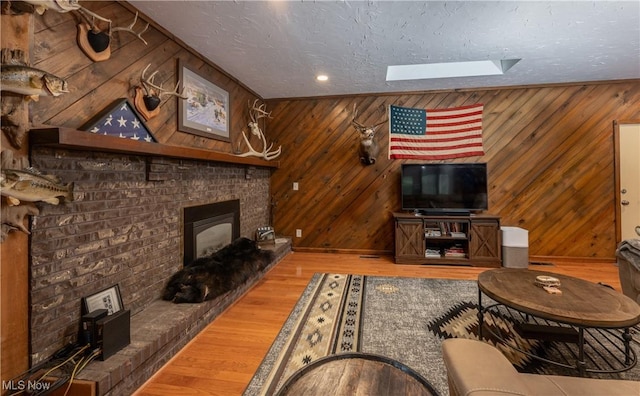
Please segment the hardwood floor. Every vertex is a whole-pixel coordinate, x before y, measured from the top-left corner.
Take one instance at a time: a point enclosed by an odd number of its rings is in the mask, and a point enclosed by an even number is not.
[[[313,274],[319,272],[364,274],[368,275],[460,279],[477,279],[478,274],[487,269],[469,267],[400,265],[394,264],[392,257],[369,257],[352,254],[335,254],[294,252],[288,255],[279,263],[256,285],[208,326],[136,392],[136,396],[197,395],[241,395]],[[611,263],[562,263],[551,265],[536,265],[529,268],[570,275],[595,282],[602,282],[620,291],[617,266]]]

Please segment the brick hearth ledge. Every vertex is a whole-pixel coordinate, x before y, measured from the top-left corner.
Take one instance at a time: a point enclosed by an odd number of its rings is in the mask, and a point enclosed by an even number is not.
[[[139,387],[157,371],[207,325],[262,278],[266,272],[291,251],[291,240],[287,239],[287,243],[279,243],[271,249],[275,251],[275,259],[262,272],[257,274],[239,288],[216,299],[197,304],[177,304],[159,299],[131,318],[131,344],[104,361],[94,361],[78,375],[76,379],[97,382],[97,396],[130,394]]]

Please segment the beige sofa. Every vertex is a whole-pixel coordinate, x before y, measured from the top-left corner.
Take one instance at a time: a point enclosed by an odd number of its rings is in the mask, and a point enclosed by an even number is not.
[[[453,338],[445,340],[443,344],[443,357],[447,371],[450,395],[454,396],[525,395],[574,395],[578,396],[599,395],[615,396],[620,395],[640,395],[640,382],[620,380],[587,378],[519,373],[498,349],[486,343],[474,340]]]
[[[640,239],[629,239],[621,242],[616,251],[617,261],[619,268],[619,276],[623,294],[624,294],[640,304]]]

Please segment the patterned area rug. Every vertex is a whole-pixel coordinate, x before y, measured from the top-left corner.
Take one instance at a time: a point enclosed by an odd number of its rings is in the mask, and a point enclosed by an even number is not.
[[[518,371],[532,373],[541,372],[542,365],[540,360],[531,358],[528,354],[546,357],[545,351],[547,347],[544,342],[532,339],[524,339],[516,329],[515,321],[507,316],[499,313],[491,316],[485,316],[484,325],[483,340],[499,349],[508,358]],[[478,334],[478,305],[470,302],[462,302],[455,305],[443,315],[433,320],[428,324],[428,328],[442,339],[451,338],[479,339]],[[526,352],[526,354],[508,346],[496,339],[495,334],[502,334],[505,340],[510,345],[517,345],[519,350]]]
[[[311,291],[311,298],[289,339],[277,360],[277,364],[267,378],[267,387],[261,391],[265,394],[274,394],[290,376],[306,365],[320,358],[337,353],[360,351],[360,337],[364,276],[358,275],[324,274]]]
[[[325,356],[342,353],[361,352],[382,355],[406,365],[430,382],[440,395],[448,394],[447,380],[441,353],[441,343],[444,338],[455,337],[477,339],[478,329],[477,306],[478,291],[476,281],[383,277],[336,274],[315,274],[299,300],[243,395],[270,395],[276,393],[288,378],[301,368]],[[489,331],[483,331],[483,340],[498,346],[519,371],[578,375],[570,370],[564,372],[527,356],[525,352],[549,357],[563,350],[556,342],[529,340],[522,337],[513,326],[519,319],[508,312],[498,313],[485,318],[485,329],[491,329],[494,333],[509,334],[509,342],[518,347],[522,352],[504,346],[492,337]],[[640,379],[640,367],[615,376],[621,378]]]

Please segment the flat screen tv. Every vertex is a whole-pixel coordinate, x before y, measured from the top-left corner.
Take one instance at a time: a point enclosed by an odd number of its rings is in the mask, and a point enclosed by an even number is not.
[[[484,211],[488,209],[487,181],[487,167],[485,163],[427,163],[423,164],[401,164],[401,197],[403,210],[424,213],[447,214],[461,214]]]

